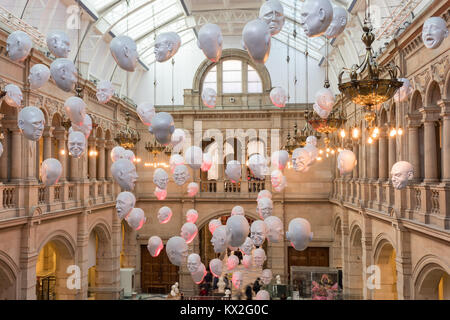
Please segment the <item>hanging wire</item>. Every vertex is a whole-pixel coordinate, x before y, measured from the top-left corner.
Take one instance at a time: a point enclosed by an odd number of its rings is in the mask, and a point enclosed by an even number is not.
[[[329,78],[329,65],[328,61],[329,55],[329,40],[327,37],[326,42],[326,66],[325,64],[326,70],[325,81],[324,86],[325,88],[329,88],[330,87]]]
[[[154,88],[154,95],[153,99],[154,101],[154,105],[156,105],[156,89],[157,85],[156,74],[156,65],[157,67],[156,58],[156,54],[155,56],[155,60],[153,64],[154,72],[154,80],[153,84]],[[156,43],[157,33],[155,17],[154,7],[152,4],[152,15],[153,21],[154,35],[154,43]]]
[[[309,76],[308,64],[308,60],[309,52],[308,53],[309,47],[309,40],[307,36],[306,41],[305,59],[305,65],[306,83],[306,87],[305,85],[306,91],[306,103],[309,103],[309,96],[308,98],[309,92],[309,86],[308,82]]]
[[[294,103],[297,102],[297,51],[296,53],[294,49],[294,81],[293,79],[294,85]],[[296,39],[297,35],[297,31],[296,26],[297,25],[296,21],[297,5],[297,1],[294,1],[294,29],[293,33],[294,41],[295,45],[297,45],[297,41]]]
[[[289,67],[290,59],[290,55],[289,57],[290,51],[290,35],[288,32],[287,47],[287,55],[286,59],[287,65],[287,75],[288,95],[288,103],[290,100],[290,88],[289,73],[290,65]]]
[[[126,0],[127,6],[127,19],[126,21],[127,25],[126,34],[128,37],[129,33],[129,0]],[[127,72],[126,75],[126,95],[128,99],[129,97],[129,72]]]

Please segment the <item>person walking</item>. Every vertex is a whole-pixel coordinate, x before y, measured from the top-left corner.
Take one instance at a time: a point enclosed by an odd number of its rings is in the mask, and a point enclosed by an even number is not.
[[[261,287],[260,283],[259,282],[260,278],[258,277],[255,281],[253,285],[253,290],[255,293],[256,294],[257,294]]]

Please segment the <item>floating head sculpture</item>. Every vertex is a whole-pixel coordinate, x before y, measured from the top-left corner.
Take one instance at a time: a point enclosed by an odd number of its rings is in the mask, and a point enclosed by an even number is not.
[[[252,258],[251,254],[249,255],[243,255],[243,257],[241,261],[241,264],[247,269],[249,269],[252,265]]]
[[[253,255],[254,265],[257,267],[262,267],[266,259],[266,255],[264,249],[260,248],[258,248],[253,251]]]
[[[131,228],[137,231],[141,229],[146,220],[144,211],[140,208],[133,208],[126,219],[126,220]]]
[[[40,173],[42,181],[46,186],[51,186],[57,183],[62,173],[62,166],[59,160],[52,158],[48,158],[42,162]]]
[[[414,177],[414,168],[412,164],[408,162],[404,161],[400,161],[396,163],[392,166],[391,173],[391,180],[394,188],[399,190],[405,188],[409,180],[412,180]]]
[[[445,38],[447,38],[448,34],[447,24],[445,20],[440,17],[431,17],[426,20],[423,26],[422,35],[423,42],[426,47],[430,49],[436,49],[441,45]]]
[[[287,185],[287,180],[285,176],[283,175],[281,179],[281,183],[276,187],[274,187],[274,190],[277,192],[282,192],[285,188]]]
[[[283,27],[285,22],[284,11],[282,4],[277,0],[269,0],[264,2],[260,9],[259,14],[259,19],[263,20],[268,26],[271,34],[273,36],[277,34],[281,31]]]
[[[340,174],[343,175],[348,174],[352,172],[357,163],[356,157],[354,153],[352,151],[348,150],[342,150],[339,154],[337,159],[337,163]]]
[[[208,23],[203,25],[200,29],[198,33],[198,37],[197,44],[199,48],[203,51],[205,55],[209,60],[213,62],[217,62],[220,60],[222,53],[223,38],[221,30],[219,26],[215,24]]]
[[[119,194],[116,199],[116,211],[120,220],[126,218],[134,207],[136,202],[136,198],[135,197],[131,192],[125,191],[120,193]]]
[[[45,122],[45,118],[43,112],[38,108],[34,106],[29,106],[20,110],[18,117],[18,126],[24,136],[28,139],[34,141],[38,141],[41,137],[43,133]]]
[[[167,173],[164,169],[160,168],[157,168],[154,172],[153,177],[153,181],[156,186],[161,189],[167,189],[167,185],[169,180],[169,177]]]
[[[212,245],[213,244],[215,254],[216,253],[220,253],[224,252],[227,248],[228,244],[227,241],[227,231],[226,226],[220,225],[215,228],[211,241]],[[210,224],[211,226],[211,221]]]
[[[209,171],[212,166],[213,162],[211,155],[208,153],[203,153],[202,164],[200,170],[201,168],[201,171],[205,172]]]
[[[139,117],[144,125],[149,126],[151,125],[152,121],[152,119],[155,115],[155,110],[154,105],[150,102],[143,102],[138,105],[136,110],[138,114]]]
[[[344,7],[337,6],[333,8],[333,18],[330,24],[325,33],[325,36],[329,39],[335,38],[343,32],[347,24],[347,11]]]
[[[72,123],[78,126],[82,126],[86,115],[86,104],[81,98],[77,97],[70,97],[65,101],[64,108],[67,115],[70,119]]]
[[[111,172],[113,176],[116,181],[121,187],[123,190],[130,191],[134,189],[136,180],[137,180],[138,176],[136,172],[136,168],[134,164],[130,160],[124,159],[120,159],[112,164],[111,168]]]
[[[160,208],[157,215],[158,220],[160,224],[165,224],[169,222],[172,216],[172,211],[169,207],[165,206],[164,206]]]
[[[104,104],[110,101],[114,94],[114,89],[111,82],[107,80],[101,80],[97,85],[97,89],[96,96],[99,102]]]
[[[155,41],[155,45],[154,49],[155,57],[158,62],[164,62],[168,60],[174,56],[177,52],[181,44],[181,39],[177,33],[173,32],[166,32],[158,35]]]
[[[270,216],[272,215],[273,209],[273,203],[271,199],[267,198],[262,198],[256,203],[258,203],[257,208],[258,208],[258,212],[261,219],[265,219]]]
[[[132,162],[135,162],[136,158],[134,152],[131,150],[126,149],[123,153],[123,157],[121,158],[129,160]]]
[[[167,196],[167,190],[165,189],[161,189],[157,187],[156,186],[154,193],[154,194],[157,198],[159,200],[164,200]]]
[[[255,63],[260,63],[264,64],[267,60],[269,56],[270,52],[271,44],[271,35],[270,30],[267,24],[263,20],[258,19],[250,21],[246,24],[243,30],[242,37],[242,45],[247,51],[250,56]]]
[[[403,83],[402,87],[398,89],[394,96],[394,101],[403,102],[407,100],[409,96],[413,93],[414,89],[411,84],[409,80],[406,78],[399,78],[398,80],[402,82],[404,82]]]
[[[147,248],[149,252],[152,257],[156,257],[159,256],[160,253],[164,247],[163,243],[160,237],[156,236],[153,236],[149,238]]]
[[[250,231],[251,231],[250,237],[253,242],[254,245],[259,247],[260,246],[264,243],[268,230],[267,226],[265,222],[261,220],[257,220],[252,223]]]
[[[256,295],[255,300],[270,300],[270,295],[268,291],[264,290],[259,290]]]
[[[192,183],[189,183],[187,189],[188,195],[189,197],[193,197],[197,194],[199,190],[199,186],[198,183],[194,182],[190,182]]]
[[[10,59],[16,62],[21,62],[25,60],[28,56],[32,48],[33,44],[31,38],[24,32],[19,30],[11,33],[8,37],[6,43],[6,50]]]
[[[214,276],[219,278],[221,276],[223,268],[223,264],[221,260],[216,258],[214,259],[212,259],[209,264],[209,268],[211,272]]]
[[[270,216],[266,218],[265,217],[264,221],[267,227],[267,238],[269,242],[276,243],[282,241],[283,237],[283,224],[281,220],[277,217],[275,216]]]
[[[271,158],[271,162],[274,168],[281,170],[283,170],[289,160],[289,153],[285,150],[280,150],[273,152]]]
[[[258,193],[257,200],[260,200],[262,198],[268,198],[272,199],[272,193],[270,191],[263,189],[265,190],[262,190]]]
[[[191,167],[192,169],[197,170],[201,168],[203,159],[203,154],[202,149],[196,146],[191,146],[186,150],[185,155],[185,163]]]
[[[171,136],[175,129],[173,117],[168,113],[164,112],[160,112],[155,114],[156,115],[152,118],[152,122],[149,128],[149,132],[153,134],[158,142],[163,145],[168,145],[171,140]]]
[[[230,271],[234,269],[238,266],[239,262],[239,258],[232,252],[232,254],[228,257],[227,262],[227,270]]]
[[[23,98],[23,96],[22,92],[19,87],[13,84],[9,84],[5,86],[4,90],[6,93],[5,97],[4,95],[4,100],[9,106],[14,107],[21,107]]]
[[[271,269],[264,269],[261,274],[261,279],[263,284],[266,285],[270,284],[271,280],[272,280],[273,274]]]
[[[116,162],[118,160],[123,158],[123,154],[125,151],[125,149],[124,148],[120,146],[117,146],[113,148],[110,153],[112,162]]]
[[[315,100],[316,102],[319,107],[323,110],[329,113],[331,112],[333,107],[335,103],[335,97],[332,91],[328,88],[322,88],[316,93]]]
[[[329,0],[306,0],[302,8],[299,21],[304,30],[305,34],[309,37],[316,37],[320,36],[325,33],[329,26],[333,18],[333,8]]]
[[[47,35],[47,39],[46,40],[48,48],[53,55],[58,58],[67,58],[70,52],[70,40],[68,36],[65,32],[61,31],[52,31]]]
[[[176,184],[180,186],[184,185],[190,177],[189,171],[187,167],[184,165],[179,165],[175,167],[173,175],[173,178]]]
[[[48,81],[50,77],[50,70],[46,65],[40,64],[36,64],[30,69],[30,73],[28,77],[31,89],[38,89],[44,86]]]
[[[191,223],[195,224],[198,218],[198,214],[197,210],[193,209],[189,209],[186,213],[186,221]]]
[[[171,152],[177,152],[182,150],[186,136],[184,130],[178,128],[176,129],[175,129],[171,137],[171,143],[173,147],[173,151]]]
[[[203,263],[200,263],[200,265],[198,269],[195,272],[191,273],[191,276],[193,280],[196,284],[200,284],[203,280],[205,277],[207,273],[206,269]]]
[[[323,119],[327,119],[328,117],[331,112],[323,109],[316,103],[313,104],[313,109],[318,116]]]
[[[313,136],[308,136],[306,140],[306,144],[309,145],[313,145],[311,146],[317,147],[317,137]]]
[[[265,157],[263,155],[259,154],[255,154],[251,156],[250,157],[248,162],[249,164],[249,168],[255,177],[262,179],[266,176],[265,175],[269,173],[269,169],[267,165],[267,161]]]
[[[210,234],[214,234],[214,230],[215,231],[217,227],[222,226],[222,224],[220,220],[216,219],[211,219],[213,220],[210,220],[208,227],[210,232],[212,233]]]
[[[202,264],[201,259],[199,255],[195,253],[193,253],[189,255],[187,259],[187,267],[190,273],[193,273],[197,271],[201,265]]]
[[[74,64],[71,60],[64,58],[59,58],[50,64],[50,73],[56,84],[60,89],[66,92],[69,92],[74,90],[77,79],[77,71]]]
[[[228,218],[226,225],[226,230],[228,238],[228,243],[230,246],[237,247],[241,246],[245,241],[249,232],[249,225],[247,220],[244,216],[240,215],[235,215]]]
[[[173,173],[176,167],[180,165],[184,165],[184,157],[179,154],[172,154],[169,160],[169,163],[172,174]]]
[[[306,149],[302,148],[298,148],[294,150],[292,157],[292,161],[293,167],[295,171],[302,172],[307,172],[309,169],[309,163],[310,165],[312,159],[310,154]]]
[[[242,272],[239,271],[235,271],[232,276],[232,282],[234,287],[239,290],[241,288],[243,281],[243,276]]]
[[[134,72],[137,65],[138,59],[139,58],[136,44],[133,39],[127,36],[117,36],[112,39],[110,43],[110,50],[113,57],[117,64],[123,69],[130,72]]]
[[[231,216],[237,215],[241,215],[244,216],[245,214],[244,209],[240,206],[237,206],[233,207],[233,208],[231,212]]]
[[[311,232],[311,228],[310,224],[306,219],[300,218],[295,218],[290,221],[288,228],[288,230],[286,233],[286,239],[290,242],[292,246],[295,250],[300,251],[306,249],[309,243],[313,237],[313,233]]]
[[[234,160],[230,160],[226,165],[225,173],[228,178],[234,183],[238,182],[241,178],[241,165],[238,161]]]
[[[202,92],[202,100],[204,105],[209,108],[213,108],[216,106],[217,98],[217,94],[215,90],[211,88],[207,87],[205,87]]]
[[[239,248],[239,249],[243,254],[247,255],[251,255],[251,253],[253,249],[254,245],[252,240],[250,239],[252,238],[247,237],[245,241]]]
[[[177,236],[172,236],[168,241],[166,245],[166,252],[170,262],[176,266],[180,266],[186,262],[186,258],[188,254],[188,247],[185,240],[181,237]]]
[[[275,87],[271,90],[270,94],[270,98],[274,106],[275,106],[279,108],[284,108],[288,99],[288,97],[286,91],[281,87]]]
[[[273,170],[271,174],[271,179],[272,187],[275,188],[279,187],[282,184],[283,180],[284,177],[282,172],[279,170]]]
[[[304,147],[305,150],[309,153],[310,157],[309,159],[310,161],[307,165],[309,167],[314,164],[319,154],[319,151],[317,147],[316,147],[312,144],[306,144]]]
[[[3,152],[3,146],[1,142],[0,143],[0,158],[2,156]]]
[[[197,234],[198,233],[198,229],[196,225],[195,224],[190,222],[187,222],[182,226],[180,236],[185,240],[187,244],[191,243]]]
[[[69,154],[75,158],[77,158],[81,157],[84,153],[86,149],[86,140],[85,136],[82,132],[78,131],[74,131],[70,133],[69,132],[68,140],[68,144]]]
[[[91,133],[92,129],[92,120],[91,118],[87,113],[84,118],[83,124],[80,126],[79,126],[74,123],[72,123],[72,127],[70,128],[69,129],[69,133],[71,132],[70,129],[71,129],[74,131],[79,131],[83,133],[85,135],[86,139],[88,139]]]

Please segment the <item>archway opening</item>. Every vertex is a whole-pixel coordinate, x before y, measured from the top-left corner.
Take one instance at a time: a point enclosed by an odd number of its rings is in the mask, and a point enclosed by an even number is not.
[[[394,300],[398,299],[397,288],[396,255],[394,247],[387,241],[383,243],[375,262],[380,269],[380,289],[374,290],[374,300]]]
[[[350,249],[349,262],[348,285],[349,283],[348,298],[351,299],[363,299],[363,275],[362,252],[362,233],[360,228],[356,227],[354,230],[350,239]]]
[[[0,260],[0,300],[13,300],[17,299],[16,292],[17,287],[16,286],[17,279],[14,273],[11,269],[7,264]]]
[[[450,300],[450,277],[448,273],[442,268],[436,264],[432,264],[423,268],[420,274],[419,279],[418,288],[416,288],[416,292],[415,299],[424,300]]]

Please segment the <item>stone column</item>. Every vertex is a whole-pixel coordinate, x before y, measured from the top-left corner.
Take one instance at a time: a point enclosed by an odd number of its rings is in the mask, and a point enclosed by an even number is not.
[[[421,168],[420,158],[419,139],[419,132],[420,120],[418,116],[413,116],[409,115],[407,116],[408,124],[408,161],[412,164],[414,168],[414,172],[415,180],[419,180],[420,176]],[[388,165],[390,165],[389,170],[393,167],[391,165],[391,160]]]
[[[12,156],[11,167],[11,180],[16,181],[21,180],[22,178],[22,136],[21,131],[17,128],[11,128],[12,133],[12,137],[11,141],[12,145],[12,151],[11,158]]]
[[[3,153],[1,157],[0,158],[0,179],[5,181],[8,179],[9,173],[9,167],[8,160],[10,156],[9,153],[9,135],[8,130],[4,129],[3,132],[4,137],[3,140],[0,140],[3,146]]]
[[[112,163],[111,157],[110,154],[111,151],[114,146],[114,142],[110,140],[106,142],[105,156],[106,162],[105,175],[107,180],[112,180],[112,175],[110,170]]]
[[[377,166],[378,158],[378,142],[379,141],[375,140],[369,146],[369,178],[372,180],[377,180],[378,176],[378,164]]]
[[[440,100],[438,103],[441,109],[442,125],[443,126],[442,133],[442,181],[447,183],[450,182],[450,100]]]
[[[436,155],[437,157],[436,135],[435,124],[438,119],[439,114],[436,112],[436,108],[432,107],[427,107],[420,110],[423,116],[424,130],[424,171],[424,183],[432,183],[438,180],[437,160]]]
[[[379,145],[378,159],[379,173],[379,179],[380,181],[384,181],[388,179],[389,175],[388,162],[388,153],[387,132],[387,128],[381,128],[380,130]]]
[[[395,164],[396,160],[396,138],[394,137],[389,136],[388,157],[389,158],[388,163],[388,170],[391,170],[392,166]]]
[[[66,144],[67,138],[66,133],[64,129],[60,130],[55,130],[54,135],[57,140],[58,150],[57,149],[58,159],[62,165],[62,173],[59,181],[62,182],[66,180],[67,175],[68,157],[69,157],[67,147],[66,149]]]
[[[43,134],[43,160],[45,160],[52,157],[52,140],[54,127],[46,127]]]
[[[93,137],[89,139],[88,158],[89,163],[88,165],[89,179],[92,180],[96,180],[97,178],[97,169],[96,171],[97,156],[89,154],[93,151],[96,151],[96,139]]]
[[[97,179],[100,180],[105,180],[105,140],[103,139],[98,139],[97,141],[98,161],[98,170]]]
[[[353,141],[353,151],[358,162],[353,171],[353,178],[355,179],[359,178],[359,168],[360,164],[359,163],[360,159],[359,154],[359,146],[357,141]]]

